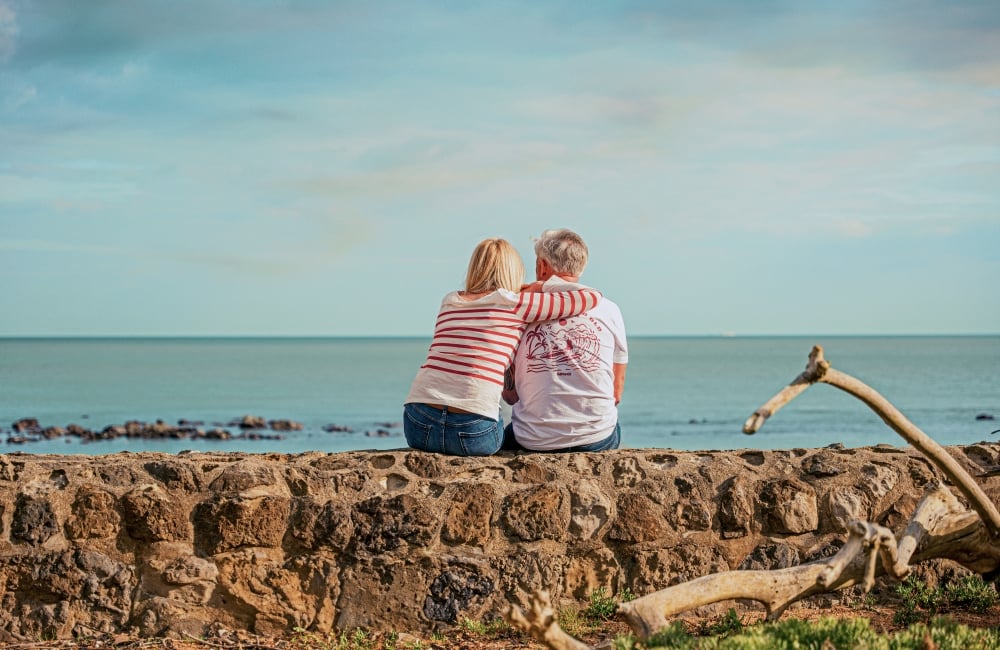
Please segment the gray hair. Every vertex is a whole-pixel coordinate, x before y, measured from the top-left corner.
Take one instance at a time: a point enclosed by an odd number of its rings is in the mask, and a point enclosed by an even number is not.
[[[535,241],[534,250],[537,257],[544,260],[550,264],[556,273],[572,276],[581,276],[588,261],[588,249],[582,238],[573,231],[566,229],[545,230],[540,237]]]

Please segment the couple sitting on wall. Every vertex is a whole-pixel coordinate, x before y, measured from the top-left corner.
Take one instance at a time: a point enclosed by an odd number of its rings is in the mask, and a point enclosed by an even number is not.
[[[404,432],[410,448],[461,456],[486,456],[503,449],[548,452],[598,451],[619,448],[618,406],[624,386],[627,352],[624,324],[619,307],[595,290],[577,283],[588,261],[588,248],[578,234],[565,229],[545,231],[535,243],[536,282],[524,286],[524,266],[517,252],[505,239],[487,239],[475,247],[469,265],[464,290],[449,293],[443,298],[426,361],[418,371],[404,405]],[[499,401],[501,397],[512,406],[511,423],[504,429]]]

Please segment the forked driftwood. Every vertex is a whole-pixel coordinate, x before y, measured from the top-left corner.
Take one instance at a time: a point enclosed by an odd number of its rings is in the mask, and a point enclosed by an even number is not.
[[[870,590],[877,575],[887,574],[902,580],[916,563],[935,558],[949,558],[976,572],[989,573],[1000,569],[1000,512],[969,473],[949,453],[906,418],[882,395],[857,379],[831,368],[820,346],[813,347],[805,371],[760,408],[744,423],[744,433],[753,434],[772,415],[814,383],[826,383],[846,391],[866,403],[893,429],[931,461],[970,502],[972,511],[961,504],[948,488],[935,481],[928,488],[899,539],[887,528],[865,521],[850,521],[847,541],[834,557],[780,570],[729,571],[704,576],[619,605],[618,609],[641,642],[669,624],[668,617],[705,605],[732,599],[746,599],[763,603],[768,620],[775,620],[793,603],[804,598],[858,584]],[[513,604],[504,616],[511,625],[556,650],[585,650],[591,648],[560,629],[547,593],[535,592],[528,614]]]

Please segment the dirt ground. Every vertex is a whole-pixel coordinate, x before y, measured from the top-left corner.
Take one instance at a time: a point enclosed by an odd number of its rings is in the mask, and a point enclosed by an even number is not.
[[[101,636],[75,641],[45,641],[18,643],[3,646],[11,650],[306,650],[380,650],[386,646],[387,637],[379,634],[367,636],[358,643],[352,644],[350,634],[342,644],[339,637],[302,633],[279,637],[262,637],[240,631],[220,633],[207,639],[136,638],[125,635]],[[433,638],[423,638],[403,633],[394,640],[397,649],[415,648],[438,650],[534,650],[545,647],[512,631],[493,636],[455,628],[453,632]],[[891,633],[901,628],[892,621],[896,609],[888,607],[852,607],[836,605],[828,608],[799,608],[786,613],[785,618],[813,620],[825,617],[845,618],[868,618],[874,630]],[[950,612],[946,614],[951,620],[976,628],[1000,627],[1000,607],[994,607],[984,615],[967,612]],[[613,619],[582,640],[593,644],[628,633],[629,629],[623,622]],[[719,620],[711,618],[684,617],[684,621],[692,632]],[[749,612],[740,617],[746,626],[760,621],[761,615]]]

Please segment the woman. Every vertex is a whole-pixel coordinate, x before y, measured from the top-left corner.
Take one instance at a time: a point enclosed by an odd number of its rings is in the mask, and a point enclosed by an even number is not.
[[[599,292],[587,289],[555,293],[517,292],[523,287],[524,267],[516,249],[504,239],[494,238],[482,241],[474,250],[468,268],[464,291],[452,292],[443,297],[427,359],[418,371],[404,404],[404,430],[409,446],[416,449],[462,456],[485,456],[498,452],[503,441],[503,425],[499,407],[505,372],[528,323],[578,315],[595,307],[601,298]],[[528,289],[539,289],[537,283]]]

